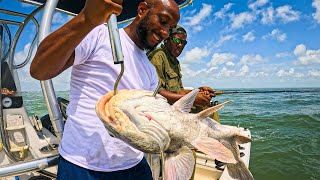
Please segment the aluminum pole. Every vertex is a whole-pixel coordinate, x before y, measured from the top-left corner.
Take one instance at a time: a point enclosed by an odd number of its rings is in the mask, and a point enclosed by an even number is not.
[[[14,176],[32,171],[39,171],[45,169],[45,168],[57,165],[58,161],[59,155],[55,155],[53,156],[47,157],[39,159],[29,161],[25,162],[16,163],[3,166],[0,166],[0,177]]]
[[[58,102],[56,98],[56,96],[51,79],[45,81],[41,81],[41,86],[50,118],[53,127],[56,135],[60,142],[62,138],[63,128],[64,126],[62,118],[62,114],[59,108]],[[57,5],[58,1],[59,0],[47,0],[45,5],[44,10],[40,24],[39,37],[39,42],[41,42],[50,32],[53,14]]]

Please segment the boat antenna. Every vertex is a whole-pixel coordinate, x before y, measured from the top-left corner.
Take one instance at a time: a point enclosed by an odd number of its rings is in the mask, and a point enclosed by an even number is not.
[[[109,34],[111,47],[113,56],[114,64],[121,64],[121,70],[119,75],[115,83],[114,88],[114,95],[116,95],[119,82],[124,72],[124,68],[123,59],[124,59],[120,40],[119,31],[117,23],[117,18],[115,14],[111,14],[110,18],[107,23]]]

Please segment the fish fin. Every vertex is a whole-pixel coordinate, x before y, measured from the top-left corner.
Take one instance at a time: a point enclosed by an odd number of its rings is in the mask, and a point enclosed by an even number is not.
[[[219,104],[217,105],[204,110],[198,113],[199,118],[202,119],[209,117],[211,115],[215,112],[219,110],[223,107],[224,107],[224,105],[229,103],[234,101],[232,100],[224,102],[221,104]]]
[[[195,166],[195,159],[193,153],[189,148],[184,146],[185,147],[180,148],[177,152],[170,154],[166,154],[165,163],[165,179],[168,180],[185,180],[190,179],[191,175],[192,177],[193,170]]]
[[[236,161],[232,152],[221,143],[217,140],[212,138],[204,137],[200,137],[193,141],[191,144],[200,151],[220,161],[228,163],[236,163]]]
[[[228,174],[234,179],[241,180],[252,180],[254,179],[253,176],[247,167],[244,163],[243,161],[240,161],[235,164],[227,164],[227,166],[226,166]]]
[[[235,140],[238,144],[242,144],[250,142],[252,142],[252,141],[249,137],[241,135],[242,134],[238,134],[236,135],[235,136]]]
[[[199,91],[199,89],[194,89],[196,90],[193,90],[187,94],[185,95],[177,101],[172,105],[174,107],[182,112],[190,112],[196,97]]]

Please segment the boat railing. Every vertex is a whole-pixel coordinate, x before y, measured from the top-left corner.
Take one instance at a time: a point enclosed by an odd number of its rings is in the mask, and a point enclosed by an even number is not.
[[[9,41],[6,45],[9,50],[4,52],[4,56],[1,57],[1,61],[7,60],[8,65],[3,67],[8,69],[12,72],[13,80],[17,88],[18,94],[21,91],[19,79],[17,73],[14,73],[16,69],[19,69],[23,67],[30,61],[32,53],[36,45],[38,35],[39,31],[39,25],[38,21],[33,17],[43,8],[43,4],[29,14],[22,13],[8,10],[4,9],[0,9],[0,13],[16,17],[21,17],[25,19],[22,21],[15,21],[8,18],[4,19],[5,18],[0,19],[0,23],[9,37]],[[0,171],[0,177],[12,176],[28,172],[35,171],[50,178],[54,178],[56,175],[42,169],[52,166],[56,165],[59,155],[56,155],[39,159],[36,159],[28,161],[21,161],[14,156],[9,149],[7,142],[6,134],[4,130],[3,113],[2,107],[1,105],[0,122],[0,131],[3,150],[9,159],[13,163],[5,166],[1,166]],[[29,49],[28,54],[24,60],[18,65],[15,61],[15,52],[18,41],[23,31],[27,25],[32,20],[36,28],[36,32]],[[14,25],[19,27],[15,34],[12,41],[12,35],[8,26],[9,25]],[[2,94],[0,94],[0,100],[1,98]],[[2,78],[0,75],[0,79]],[[1,67],[2,61],[0,67]]]
[[[8,62],[8,66],[12,73],[14,67],[15,68],[17,69],[22,67],[26,64],[27,64],[31,57],[31,53],[35,45],[37,35],[35,35],[30,48],[28,54],[27,58],[20,64],[16,66],[14,64],[14,55],[16,46],[19,38],[24,28],[29,21],[32,20],[36,26],[37,31],[38,33],[39,25],[37,21],[34,17],[34,15],[42,9],[42,6],[40,6],[29,15],[28,15],[21,13],[7,10],[3,9],[0,9],[0,13],[3,13],[9,15],[17,16],[25,18],[23,22],[14,21],[7,19],[0,19],[0,24],[1,22],[4,26],[9,36],[9,42],[8,46],[10,47],[8,56],[9,56]],[[7,145],[5,136],[3,118],[2,108],[1,107],[1,112],[0,116],[1,116],[0,130],[3,146],[4,149],[9,159],[14,162],[18,162],[19,160],[14,157],[8,149],[8,145]],[[18,25],[19,27],[12,42],[11,41],[11,34],[7,24]],[[17,75],[13,74],[14,81],[17,87],[21,87],[20,86],[19,82],[17,85],[18,79]],[[17,89],[20,91],[20,88]]]
[[[10,24],[19,26],[19,27],[16,33],[12,42],[12,45],[10,49],[9,58],[8,63],[11,70],[13,69],[17,69],[21,68],[27,64],[30,61],[32,53],[35,47],[39,30],[39,24],[37,20],[33,17],[44,7],[40,6],[31,13],[27,15],[22,13],[3,9],[0,9],[0,13],[4,13],[4,14],[16,16],[26,18],[21,22],[5,19],[0,19],[0,22],[4,24]],[[22,63],[15,65],[14,62],[14,55],[17,44],[20,37],[24,29],[30,20],[35,24],[36,28],[36,32],[31,44],[28,54],[26,58]]]
[[[49,172],[44,170],[44,169],[52,166],[57,165],[58,161],[59,155],[55,155],[53,156],[43,158],[37,159],[36,159],[24,162],[15,163],[4,166],[1,166],[0,171],[0,178],[4,177],[20,175],[20,174],[36,171],[41,174],[47,177],[51,178],[55,178],[57,176],[54,174]]]

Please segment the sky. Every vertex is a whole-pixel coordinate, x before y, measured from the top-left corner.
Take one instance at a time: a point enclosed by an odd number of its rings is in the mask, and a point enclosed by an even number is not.
[[[188,42],[183,52],[178,58],[181,64],[184,87],[192,87],[209,86],[216,89],[231,88],[253,88],[320,87],[320,0],[228,0],[194,0],[193,4],[180,10],[181,16],[178,24],[184,27],[188,33]],[[17,63],[22,62],[26,56],[36,28],[34,24],[29,23],[23,33],[15,52],[15,59]],[[23,91],[40,90],[40,83],[30,77],[29,72],[30,62],[24,67],[18,71]],[[36,7],[14,0],[0,0],[0,7],[25,13],[31,13]],[[52,80],[56,90],[69,90],[70,69]],[[52,32],[71,19],[72,16],[57,12],[53,18]],[[12,33],[16,31],[18,27],[10,26]],[[2,13],[0,13],[0,18],[8,17]],[[41,12],[36,17],[40,22]]]

